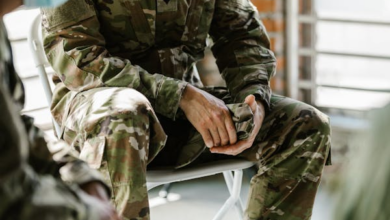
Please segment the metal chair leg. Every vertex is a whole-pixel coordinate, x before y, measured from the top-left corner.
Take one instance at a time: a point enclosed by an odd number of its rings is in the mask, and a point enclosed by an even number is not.
[[[172,186],[172,183],[166,183],[168,184],[164,184],[162,188],[159,192],[159,197],[163,198],[167,198],[169,193]]]
[[[232,194],[234,178],[239,178],[235,176],[233,178],[233,176],[231,171],[225,171],[227,172],[223,172],[223,173],[225,180],[226,183],[229,190],[230,194]],[[240,192],[239,191],[239,195],[237,200],[235,204],[236,210],[238,214],[240,219],[243,219],[244,215],[244,208],[243,203],[240,196]],[[242,178],[241,176],[241,180],[242,182]]]
[[[229,190],[231,195],[213,219],[214,220],[221,220],[230,208],[234,205],[239,201],[241,188],[242,182],[243,171],[241,170],[235,170],[234,172],[235,174],[233,180],[234,181],[230,181],[230,178],[228,178],[229,180],[225,182],[227,182],[228,188],[231,183],[233,183],[231,186],[231,190]],[[238,209],[239,209],[238,205],[237,208]]]

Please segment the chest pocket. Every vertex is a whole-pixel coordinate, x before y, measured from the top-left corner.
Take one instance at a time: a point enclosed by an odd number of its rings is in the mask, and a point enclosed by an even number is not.
[[[150,22],[148,21],[154,20],[155,14],[155,10],[145,9],[144,9],[139,1],[120,0],[122,6],[125,10],[131,21],[132,26],[136,36],[139,42],[149,44],[147,45],[152,45],[154,41],[154,35],[152,30],[154,30],[154,21]]]
[[[197,47],[204,47],[212,19],[214,8],[214,0],[207,1],[203,0],[193,0],[188,11],[187,18],[185,26],[185,30],[181,40],[184,42],[188,42],[195,43]]]
[[[100,21],[102,25],[102,31],[107,38],[109,38],[109,42],[121,43],[122,49],[137,49],[140,47],[147,47],[153,44],[154,40],[154,19],[155,11],[143,8],[140,1],[136,0],[119,0],[112,3],[107,3],[102,0],[96,5],[99,9],[101,18]]]

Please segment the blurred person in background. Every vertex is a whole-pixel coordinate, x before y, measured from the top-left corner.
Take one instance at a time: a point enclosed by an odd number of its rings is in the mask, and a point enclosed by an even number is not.
[[[362,139],[361,144],[352,154],[350,163],[346,166],[341,176],[341,182],[336,192],[337,196],[337,200],[335,208],[335,220],[386,220],[390,219],[390,210],[389,206],[390,202],[390,104],[382,109],[372,111],[370,123],[371,121],[370,131],[368,135]]]
[[[89,168],[87,164],[77,158],[77,154],[64,142],[50,143],[50,149],[56,149],[55,152],[50,152],[47,144],[43,137],[43,133],[33,125],[33,119],[24,115],[20,116],[19,113],[22,109],[24,104],[24,90],[22,82],[16,73],[13,65],[12,54],[5,27],[2,20],[3,16],[23,4],[30,7],[35,6],[51,6],[56,5],[65,1],[42,1],[0,0],[0,162],[0,219],[4,220],[31,219],[51,219],[100,220],[119,219],[109,200],[110,192],[97,171]]]

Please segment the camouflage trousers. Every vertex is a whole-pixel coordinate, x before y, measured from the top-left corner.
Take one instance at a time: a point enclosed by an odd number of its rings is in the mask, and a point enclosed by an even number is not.
[[[217,155],[209,153],[208,149],[202,148],[201,154],[192,154],[193,146],[204,146],[202,139],[189,122],[182,120],[173,121],[155,114],[148,100],[141,94],[134,90],[126,88],[99,88],[80,93],[76,96],[71,104],[70,110],[63,123],[64,130],[63,139],[80,152],[80,157],[85,160],[94,168],[98,169],[105,175],[106,181],[112,188],[113,194],[112,200],[119,212],[123,215],[124,219],[139,220],[145,220],[150,218],[146,180],[147,167],[172,165],[177,167],[181,167],[191,163],[204,162],[210,160],[231,158],[231,156]],[[309,105],[281,96],[273,95],[271,101],[273,106],[271,112],[267,113],[260,131],[257,136],[253,146],[236,157],[258,162],[259,166],[258,172],[251,180],[247,207],[245,213],[245,220],[266,219],[282,219],[295,220],[310,219],[314,200],[324,165],[330,158],[330,130],[328,117]],[[182,158],[189,155],[195,155],[191,158]]]

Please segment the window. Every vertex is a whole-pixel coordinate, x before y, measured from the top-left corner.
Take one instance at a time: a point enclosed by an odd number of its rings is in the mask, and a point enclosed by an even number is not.
[[[27,39],[30,27],[34,19],[39,13],[39,9],[29,10],[25,10],[21,8],[9,14],[4,17],[4,22],[7,28],[8,33],[13,51],[14,61],[15,67],[25,86],[26,98],[25,108],[22,112],[35,118],[35,124],[45,130],[51,129],[51,118],[49,109],[39,77],[33,61],[32,55],[28,44]],[[52,134],[54,132],[48,132],[48,134]]]
[[[288,10],[289,15],[288,20],[290,27],[287,32],[294,32],[293,27],[298,29],[294,38],[294,33],[289,33],[297,42],[289,42],[289,58],[295,55],[299,57],[289,66],[290,79],[295,80],[298,86],[296,91],[289,91],[298,98],[322,108],[364,111],[382,106],[390,102],[390,0],[374,0],[370,1],[362,0],[290,0]],[[295,89],[291,86],[290,90]]]

